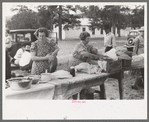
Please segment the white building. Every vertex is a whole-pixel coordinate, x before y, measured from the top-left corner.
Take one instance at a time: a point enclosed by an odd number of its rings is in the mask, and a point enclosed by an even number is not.
[[[90,37],[93,38],[99,38],[104,37],[105,33],[105,32],[100,29],[99,30],[95,29],[95,31],[93,31],[89,30],[89,27],[87,26],[91,25],[89,23],[89,19],[87,18],[82,18],[80,19],[81,23],[81,26],[77,27],[74,27],[72,30],[71,28],[68,30],[62,30],[62,39],[75,39],[79,38],[79,36],[82,31],[86,31],[90,33]],[[130,29],[122,30],[121,28],[120,34],[121,32],[121,36],[127,36],[128,33]],[[57,32],[57,36],[59,37],[59,28],[57,27],[52,30],[55,32]],[[115,32],[117,33],[114,35],[118,36],[117,32],[117,28]]]

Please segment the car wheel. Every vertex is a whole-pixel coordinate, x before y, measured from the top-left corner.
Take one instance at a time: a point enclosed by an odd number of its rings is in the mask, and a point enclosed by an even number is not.
[[[129,38],[127,41],[127,45],[131,45],[130,46],[134,45],[134,38]]]

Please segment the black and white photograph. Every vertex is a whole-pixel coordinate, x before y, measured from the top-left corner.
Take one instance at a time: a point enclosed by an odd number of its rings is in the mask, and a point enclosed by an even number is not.
[[[3,119],[10,120],[16,119],[25,120],[39,119],[48,120],[58,119],[62,120],[71,119],[141,119],[147,119],[147,2],[138,2],[67,2],[2,2],[2,40],[2,55],[3,53],[2,62],[2,83]]]

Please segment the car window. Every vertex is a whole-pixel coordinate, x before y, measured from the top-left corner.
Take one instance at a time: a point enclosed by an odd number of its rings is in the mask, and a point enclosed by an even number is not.
[[[138,32],[136,32],[135,34],[137,37],[138,33]]]
[[[137,32],[137,34],[138,36],[140,32]]]
[[[11,33],[12,40],[15,42],[22,42],[31,41],[31,33],[27,33],[21,34],[13,33],[12,35]]]

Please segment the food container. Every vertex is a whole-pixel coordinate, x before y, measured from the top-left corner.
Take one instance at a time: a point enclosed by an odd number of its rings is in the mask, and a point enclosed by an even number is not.
[[[71,66],[73,67],[70,67],[70,73],[74,78],[75,76],[75,67]]]
[[[41,81],[46,81],[46,82],[51,80],[52,79],[51,74],[52,73],[42,73],[41,76]]]
[[[115,72],[121,70],[122,68],[122,61],[123,60],[119,59],[116,61],[115,61],[111,59],[104,59],[103,61],[99,61],[98,64],[103,70],[104,72],[109,73]]]
[[[128,60],[124,59],[122,59],[122,67],[127,67],[131,66],[132,60],[133,59]],[[130,51],[125,51],[124,53],[131,57],[132,59],[132,52]]]
[[[122,59],[122,67],[127,67],[131,66],[132,60],[128,60]]]
[[[32,79],[28,78],[20,77],[16,77],[18,78],[12,78],[7,80],[9,84],[11,89],[14,90],[25,90],[30,88],[32,83]]]
[[[34,84],[38,83],[41,77],[40,75],[29,75],[28,77],[32,79],[32,84]]]

